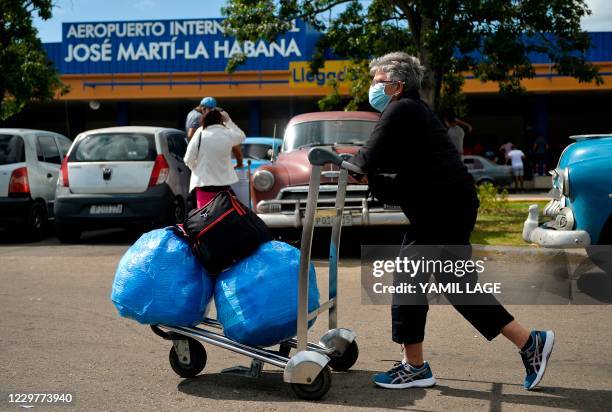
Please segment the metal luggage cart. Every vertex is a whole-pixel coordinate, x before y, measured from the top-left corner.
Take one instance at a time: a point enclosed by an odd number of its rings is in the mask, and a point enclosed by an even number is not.
[[[284,369],[283,380],[289,384],[296,395],[302,399],[311,400],[321,399],[331,387],[331,375],[330,368],[337,371],[347,371],[356,363],[359,353],[355,333],[348,329],[337,327],[337,280],[339,245],[348,174],[348,169],[359,174],[361,169],[343,160],[336,154],[320,148],[312,148],[308,155],[312,167],[301,241],[301,254],[299,267],[297,337],[281,343],[279,350],[247,346],[226,337],[220,332],[214,332],[208,329],[223,329],[215,319],[205,319],[200,327],[180,327],[165,325],[152,325],[152,330],[158,335],[173,342],[169,357],[171,367],[180,376],[186,378],[194,377],[204,369],[207,358],[206,351],[200,341],[214,345],[252,358],[250,368],[239,366],[223,370],[222,373],[228,373],[251,377],[260,377],[264,362]],[[314,221],[319,191],[322,166],[331,163],[339,166],[336,202],[336,212],[333,220],[329,256],[329,299],[313,312],[308,312],[309,272]],[[308,322],[325,311],[328,312],[329,329],[316,344],[308,341]],[[295,353],[290,357],[290,349],[296,349]]]

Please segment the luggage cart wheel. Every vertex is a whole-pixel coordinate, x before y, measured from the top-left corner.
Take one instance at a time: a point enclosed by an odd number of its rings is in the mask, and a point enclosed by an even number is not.
[[[171,366],[175,373],[184,378],[192,378],[199,374],[205,367],[207,359],[206,351],[203,345],[198,341],[192,338],[187,338],[179,340],[173,340],[173,346],[169,353],[169,361]]]
[[[331,355],[330,360],[328,364],[334,371],[348,371],[356,362],[358,358],[359,354],[359,349],[356,341],[354,339],[346,349],[342,355],[338,356]]]
[[[320,372],[311,384],[300,384],[292,383],[291,387],[294,393],[300,398],[306,400],[320,400],[329,390],[331,386],[331,370],[326,365]]]

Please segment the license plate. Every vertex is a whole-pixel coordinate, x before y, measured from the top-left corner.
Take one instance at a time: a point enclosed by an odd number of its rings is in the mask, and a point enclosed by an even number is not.
[[[398,205],[394,205],[384,204],[383,207],[386,210],[401,210],[401,207]]]
[[[314,222],[316,227],[317,226],[326,226],[328,227],[333,225],[333,220],[335,215],[333,216],[316,216]],[[348,214],[343,214],[342,219],[342,226],[352,226],[352,215]]]
[[[90,206],[90,214],[121,214],[123,210],[123,205],[121,204],[117,204],[119,205],[94,205]]]

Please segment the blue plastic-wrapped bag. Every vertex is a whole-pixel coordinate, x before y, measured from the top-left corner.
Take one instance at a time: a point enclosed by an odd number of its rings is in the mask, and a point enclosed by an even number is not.
[[[215,301],[218,319],[222,325],[226,336],[241,343],[253,346],[270,346],[295,336],[297,331],[297,315],[298,281],[300,251],[284,242],[270,241],[261,245],[257,251],[219,274],[215,281]],[[311,264],[309,275],[309,312],[319,308],[319,295],[314,268]]]
[[[143,234],[125,253],[118,264],[112,289],[111,298],[121,316],[133,319],[144,324],[163,324],[177,326],[192,326],[201,322],[204,317],[206,308],[212,296],[214,283],[191,250],[187,242],[177,233],[175,228],[168,227]]]

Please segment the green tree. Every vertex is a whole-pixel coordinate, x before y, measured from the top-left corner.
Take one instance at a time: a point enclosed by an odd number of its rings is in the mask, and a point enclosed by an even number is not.
[[[47,56],[37,35],[37,31],[32,25],[32,17],[35,12],[44,20],[51,18],[52,0],[0,0],[0,122],[5,120],[21,111],[28,102],[34,99],[41,100],[52,99],[57,91],[62,92],[66,90],[61,81],[57,71]]]
[[[590,36],[580,28],[580,19],[591,13],[583,0],[374,0],[365,4],[357,0],[230,0],[224,10],[226,30],[240,41],[262,39],[271,41],[291,28],[291,19],[302,19],[324,33],[310,62],[315,71],[323,65],[323,51],[329,47],[335,55],[351,59],[354,81],[348,109],[354,109],[366,101],[369,83],[367,62],[371,57],[399,50],[418,56],[426,70],[422,92],[422,97],[439,111],[449,107],[463,107],[462,87],[465,80],[464,72],[470,71],[479,80],[497,82],[502,93],[522,92],[521,79],[535,77],[535,70],[528,57],[531,52],[546,54],[551,61],[553,70],[562,75],[573,76],[581,82],[603,82],[596,68],[585,59],[585,52],[590,48]],[[242,54],[233,56],[226,70],[233,71],[248,58]],[[338,103],[337,96],[331,95],[319,102],[323,109]]]

